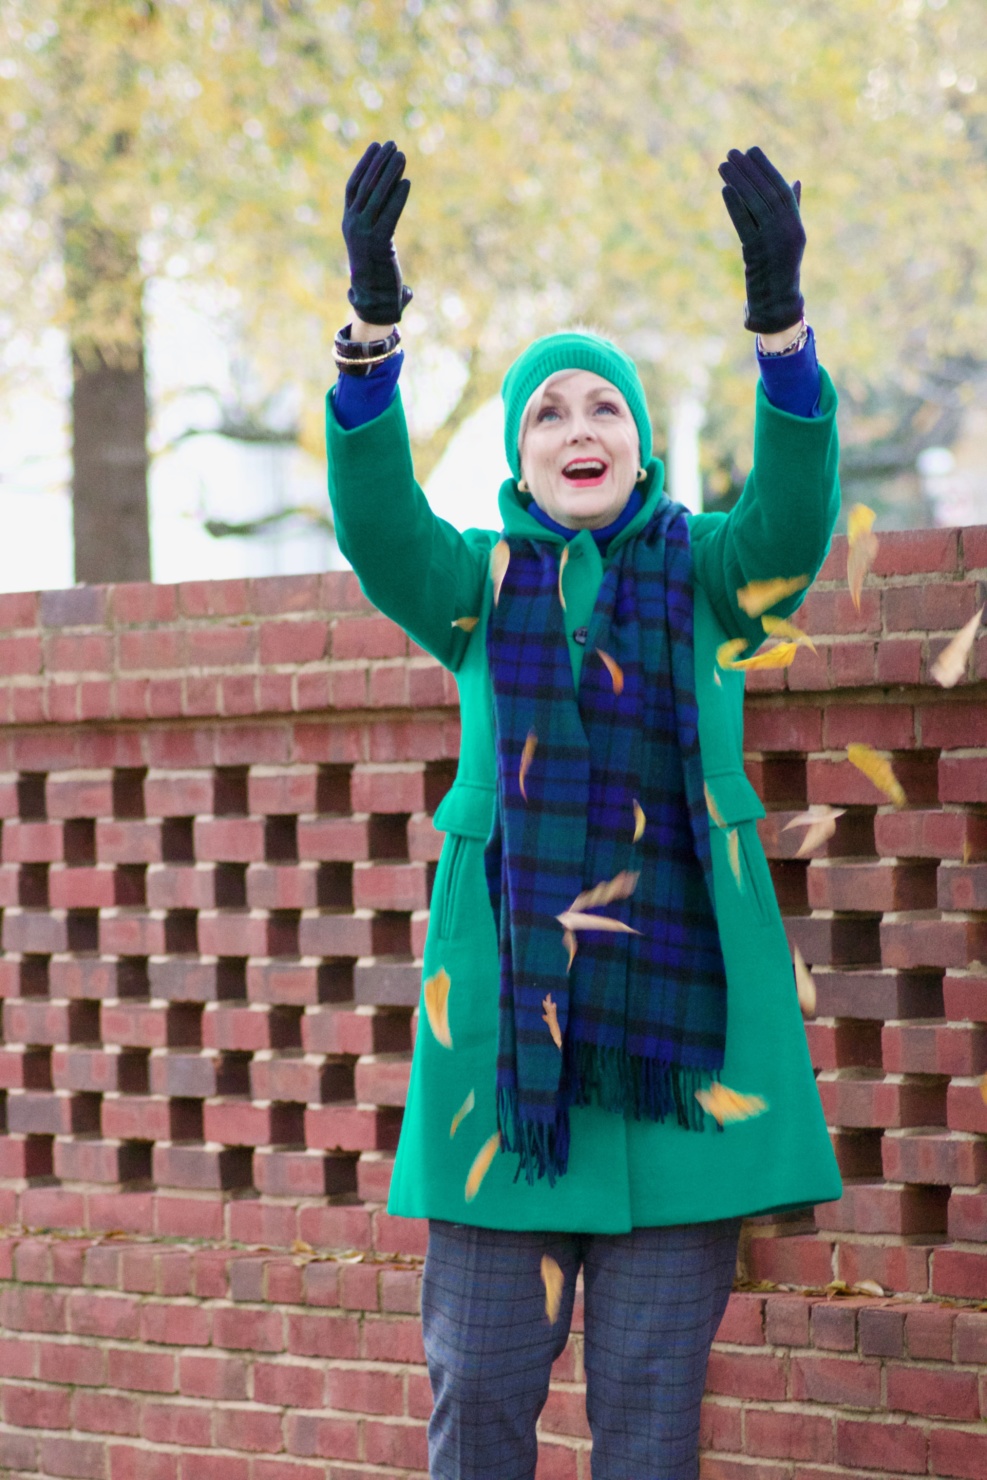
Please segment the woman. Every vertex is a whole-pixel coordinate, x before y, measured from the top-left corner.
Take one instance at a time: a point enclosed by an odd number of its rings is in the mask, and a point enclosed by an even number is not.
[[[352,173],[344,216],[355,316],[336,341],[341,376],[327,403],[329,483],[340,543],[370,599],[458,676],[463,724],[459,775],[434,819],[447,834],[436,877],[425,957],[423,1007],[389,1210],[431,1220],[423,1293],[424,1334],[435,1403],[428,1434],[432,1477],[530,1480],[536,1465],[535,1423],[547,1396],[551,1363],[567,1341],[577,1269],[584,1269],[587,1400],[595,1480],[693,1480],[698,1473],[698,1422],[709,1349],[731,1289],[741,1217],[838,1198],[842,1190],[810,1067],[784,931],[754,824],[764,811],[742,768],[743,672],[718,666],[717,648],[733,637],[758,647],[765,630],[737,601],[750,582],[785,577],[796,590],[770,611],[789,616],[824,559],[839,506],[834,392],[802,319],[800,198],[759,150],[732,151],[721,168],[726,206],[742,240],[747,283],[746,327],[760,336],[754,468],[732,513],[691,516],[664,496],[645,397],[634,364],[608,340],[579,330],[534,341],[508,371],[503,387],[506,455],[513,474],[499,493],[504,530],[460,533],[433,515],[415,482],[399,395],[398,319],[407,300],[392,237],[409,189],[396,146],[373,144]],[[710,1114],[718,1082],[744,1096],[744,1118],[721,1126]]]

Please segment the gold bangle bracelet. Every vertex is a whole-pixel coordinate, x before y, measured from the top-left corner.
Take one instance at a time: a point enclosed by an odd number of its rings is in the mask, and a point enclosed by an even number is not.
[[[333,355],[335,363],[340,366],[367,366],[380,363],[392,357],[398,352],[399,345],[395,345],[393,348],[381,354],[373,356],[341,356],[334,348]]]

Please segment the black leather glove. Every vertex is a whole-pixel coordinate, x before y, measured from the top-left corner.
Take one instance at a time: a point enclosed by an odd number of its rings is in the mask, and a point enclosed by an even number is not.
[[[370,144],[351,175],[346,188],[342,230],[348,253],[351,281],[348,297],[360,319],[367,323],[378,325],[396,324],[413,294],[403,283],[393,239],[394,230],[410,191],[410,181],[401,178],[407,159],[392,140],[382,146],[375,142]]]
[[[805,304],[800,291],[800,266],[806,239],[800,216],[800,181],[791,186],[756,145],[745,153],[735,149],[728,151],[727,161],[719,165],[719,173],[725,184],[721,195],[741,241],[745,267],[747,296],[745,328],[764,333],[780,332],[800,322]]]

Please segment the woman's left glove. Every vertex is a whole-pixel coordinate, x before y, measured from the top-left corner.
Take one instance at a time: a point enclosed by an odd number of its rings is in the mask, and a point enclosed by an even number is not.
[[[719,173],[724,182],[723,199],[741,241],[745,267],[747,298],[744,327],[762,333],[778,333],[800,322],[805,302],[800,291],[800,267],[806,239],[800,216],[800,181],[791,186],[756,145],[745,153],[735,149],[728,151],[727,161],[719,165]]]
[[[351,281],[348,297],[358,316],[366,323],[378,325],[395,324],[400,320],[403,309],[412,298],[412,291],[403,283],[393,238],[396,226],[410,191],[410,181],[402,179],[406,158],[392,140],[382,145],[372,142],[352,172],[346,188],[342,230],[348,253]]]

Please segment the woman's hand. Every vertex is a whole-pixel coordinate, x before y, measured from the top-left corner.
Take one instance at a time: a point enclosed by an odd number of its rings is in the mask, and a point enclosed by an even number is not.
[[[806,239],[800,216],[800,182],[790,185],[756,145],[745,153],[733,148],[718,171],[724,181],[723,200],[741,240],[745,267],[747,296],[745,328],[773,336],[800,322],[805,304],[800,291],[800,266]]]
[[[353,171],[346,188],[342,230],[348,253],[351,279],[348,297],[358,316],[354,326],[392,326],[400,320],[403,309],[412,297],[411,290],[404,285],[393,240],[394,230],[410,191],[410,181],[402,179],[406,159],[392,140],[382,146],[375,142],[370,145]]]

